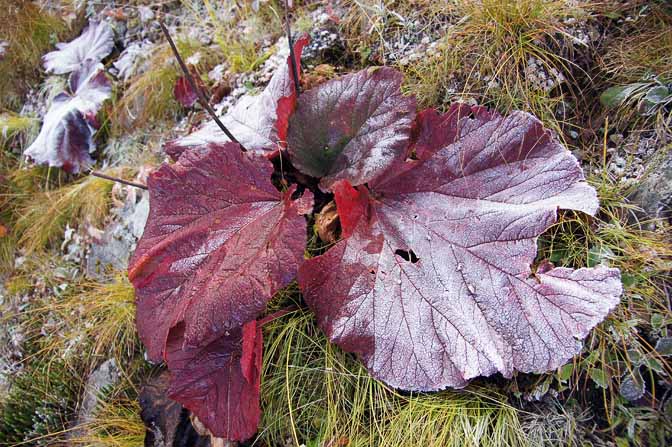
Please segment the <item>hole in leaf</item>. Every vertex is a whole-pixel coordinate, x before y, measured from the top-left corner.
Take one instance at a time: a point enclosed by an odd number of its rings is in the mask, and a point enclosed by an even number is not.
[[[418,256],[415,254],[413,250],[407,250],[397,249],[396,251],[395,249],[395,254],[399,256],[405,260],[410,262],[414,264],[418,262],[419,260]]]

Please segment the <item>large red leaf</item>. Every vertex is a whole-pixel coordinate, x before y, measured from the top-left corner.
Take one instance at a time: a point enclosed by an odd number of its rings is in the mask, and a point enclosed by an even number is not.
[[[105,74],[103,65],[99,63],[88,62],[69,76],[70,92],[64,92],[55,97],[45,116],[41,130],[37,137],[24,154],[38,164],[46,164],[52,167],[60,167],[70,172],[77,173],[88,168],[94,162],[90,155],[95,149],[93,137],[95,130],[95,116],[102,104],[111,94],[111,85]]]
[[[242,153],[238,144],[226,143],[186,151],[174,165],[165,164],[151,175],[148,181],[150,196],[150,213],[145,230],[131,261],[129,276],[135,287],[137,296],[137,327],[150,356],[154,360],[161,360],[169,330],[180,322],[184,322],[186,347],[199,347],[255,318],[275,292],[293,280],[303,256],[306,237],[306,223],[302,215],[312,210],[312,193],[306,192],[300,200],[291,200],[294,187],[283,194],[279,193],[270,182],[273,167],[266,158],[249,153]]]
[[[301,95],[290,121],[288,136],[288,149],[294,165],[305,174],[322,178],[320,186],[327,190],[335,181],[344,179],[355,185],[364,184],[379,175],[405,151],[408,145],[416,109],[415,98],[403,96],[400,89],[402,81],[402,74],[392,68],[372,68],[329,81]]]
[[[234,136],[247,150],[263,153],[274,153],[278,148],[278,144],[285,144],[289,116],[294,109],[296,101],[296,95],[289,56],[286,63],[279,67],[262,93],[256,96],[243,96],[236,105],[220,120]],[[189,135],[167,143],[163,149],[175,160],[187,149],[214,143],[220,144],[230,141],[215,122],[211,120],[198,130]],[[302,50],[309,40],[308,36],[304,35],[294,43],[294,50],[297,67],[300,67],[300,58]]]
[[[470,378],[499,372],[509,378],[514,371],[536,372],[554,369],[580,351],[580,340],[618,304],[621,290],[619,270],[602,267],[574,270],[543,265],[534,272],[530,269],[536,255],[537,236],[555,222],[557,208],[572,209],[594,214],[598,206],[595,191],[585,183],[578,161],[535,119],[526,113],[516,113],[504,118],[477,108],[457,119],[430,114],[420,118],[452,124],[441,129],[448,145],[437,147],[443,137],[426,134],[433,126],[420,130],[414,146],[422,142],[419,160],[401,160],[381,177],[356,189],[344,180],[334,185],[344,238],[325,254],[309,260],[300,268],[299,281],[307,302],[315,310],[320,324],[332,341],[359,355],[374,376],[396,387],[411,390],[430,390],[464,386]]]
[[[260,418],[260,387],[263,341],[261,329],[254,319],[241,328],[237,328],[201,349],[183,349],[184,325],[179,325],[171,331],[167,346],[167,364],[171,374],[171,380],[168,392],[169,397],[179,402],[194,413],[213,435],[232,441],[243,441],[252,437],[256,432]]]

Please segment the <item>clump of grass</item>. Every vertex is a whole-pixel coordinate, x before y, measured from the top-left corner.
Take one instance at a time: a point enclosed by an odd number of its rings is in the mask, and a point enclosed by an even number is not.
[[[148,62],[149,69],[131,80],[122,97],[115,103],[110,115],[116,117],[112,122],[112,135],[120,135],[130,130],[144,127],[151,123],[167,121],[175,121],[182,108],[173,95],[176,82],[182,73],[167,42],[155,47],[153,54]],[[212,65],[215,55],[211,49],[192,39],[179,38],[174,39],[180,53],[185,60],[199,51],[201,55],[199,62],[195,67],[198,72],[204,71]]]
[[[373,379],[358,360],[329,343],[316,325],[312,313],[299,309],[267,324],[264,329],[265,347],[262,392],[263,419],[257,440],[269,445],[302,444],[309,446],[331,445],[366,446],[432,445],[453,446],[517,446],[530,444],[520,425],[519,411],[508,404],[505,397],[494,390],[471,386],[465,392],[451,391],[427,394],[417,393],[402,394]],[[290,303],[299,304],[300,298],[296,286],[281,292],[273,308]]]
[[[43,250],[63,235],[66,224],[76,219],[80,222],[87,222],[95,226],[100,225],[107,214],[111,200],[112,182],[92,176],[88,176],[74,183],[66,185],[56,189],[48,189],[34,193],[19,193],[15,198],[20,204],[15,212],[18,216],[15,223],[15,230],[18,235],[18,245],[28,253],[32,253]],[[22,175],[31,175],[19,170],[14,180],[17,185],[23,183]]]
[[[103,447],[139,447],[144,445],[144,441],[146,429],[140,417],[140,407],[136,399],[122,397],[103,401],[98,407],[92,420],[75,428],[79,431],[83,431],[82,435],[74,436],[69,439],[70,445],[81,445]]]
[[[652,103],[651,98],[668,96],[672,99],[672,92],[666,87],[672,80],[672,9],[667,5],[654,3],[644,8],[638,7],[643,14],[632,13],[636,20],[625,22],[620,36],[613,38],[605,44],[607,49],[600,61],[604,92],[601,98],[604,105],[610,108],[613,116],[612,122],[621,127],[638,127],[642,121],[645,125],[655,118],[661,122],[669,121],[672,111],[672,106],[668,98],[666,106]]]
[[[623,83],[636,82],[646,77],[654,75],[666,79],[672,79],[672,11],[668,5],[652,3],[646,10],[646,14],[638,17],[634,22],[626,21],[622,35],[608,42],[607,50],[601,59],[601,68],[609,76],[617,79]]]
[[[60,18],[50,15],[33,2],[28,0],[0,0],[0,40],[4,40],[9,43],[5,57],[0,62],[0,109],[11,109],[16,110],[21,106],[22,96],[25,92],[39,76],[41,65],[41,56],[51,48],[54,42],[65,35],[66,26]]]
[[[8,112],[6,113],[0,113],[0,149],[10,147],[11,142],[16,138],[29,133],[33,133],[36,129],[37,120],[33,118],[21,116],[13,113]]]
[[[203,6],[192,0],[182,0],[183,4],[190,9],[200,28],[213,29],[213,38],[223,53],[223,59],[219,62],[226,62],[230,70],[235,73],[242,73],[256,70],[271,54],[260,54],[259,42],[272,37],[276,37],[283,34],[283,24],[282,20],[284,8],[282,1],[274,0],[259,3],[257,12],[253,10],[250,2],[227,4],[206,0],[202,2]]]
[[[67,428],[68,421],[75,411],[76,397],[82,380],[73,380],[72,372],[65,364],[54,359],[48,359],[34,362],[30,365],[13,380],[8,396],[4,399],[0,408],[0,445],[15,445],[21,443],[27,443],[31,445],[53,445],[54,434],[63,433]]]
[[[480,104],[496,108],[505,113],[515,109],[530,111],[542,119],[549,126],[560,132],[563,122],[569,118],[562,113],[558,117],[558,106],[563,101],[579,101],[579,92],[572,92],[568,82],[579,68],[570,60],[575,43],[568,31],[565,19],[586,20],[588,13],[585,6],[571,6],[566,1],[524,0],[505,2],[494,0],[466,1],[459,0],[452,5],[454,17],[462,18],[450,27],[441,41],[437,55],[402,68],[409,77],[407,89],[416,94],[422,106],[436,106],[459,100],[474,100]]]
[[[125,364],[137,352],[139,344],[135,327],[135,292],[124,271],[113,274],[110,282],[95,282],[86,280],[75,288],[72,293],[68,293],[60,300],[49,305],[49,310],[53,313],[62,329],[59,331],[64,340],[70,341],[78,340],[75,346],[66,345],[65,349],[69,350],[71,355],[76,355],[78,361],[94,364],[101,359],[115,358],[118,364]]]

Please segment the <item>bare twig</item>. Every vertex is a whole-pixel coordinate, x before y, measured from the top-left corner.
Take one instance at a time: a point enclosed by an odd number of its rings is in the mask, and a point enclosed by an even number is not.
[[[119,183],[138,188],[145,190],[149,188],[145,185],[141,184],[121,179],[104,174],[96,171],[91,171],[90,175]]]
[[[159,21],[160,26],[185,76],[192,89],[196,92],[199,102],[202,106],[209,114],[220,128],[232,142],[238,143],[244,153],[246,150],[243,146],[232,134],[221,121],[217,116],[202,91],[197,85],[187,66],[180,55],[175,43],[171,37],[167,28],[163,22]]]
[[[286,32],[288,41],[290,56],[290,63],[294,80],[294,84],[297,96],[300,94],[300,87],[298,75],[298,68],[296,62],[294,51],[294,45],[293,41],[290,27],[289,12],[289,7],[288,0],[284,0],[285,12],[285,18]]]

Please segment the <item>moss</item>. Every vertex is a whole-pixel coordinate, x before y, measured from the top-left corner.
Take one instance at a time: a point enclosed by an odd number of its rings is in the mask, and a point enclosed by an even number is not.
[[[74,412],[78,388],[81,381],[72,379],[71,373],[64,364],[55,359],[39,360],[30,365],[16,377],[12,384],[9,394],[4,400],[0,409],[0,445],[12,445],[25,442],[31,445],[53,445],[54,438],[53,434],[62,433],[67,427],[69,419]]]

